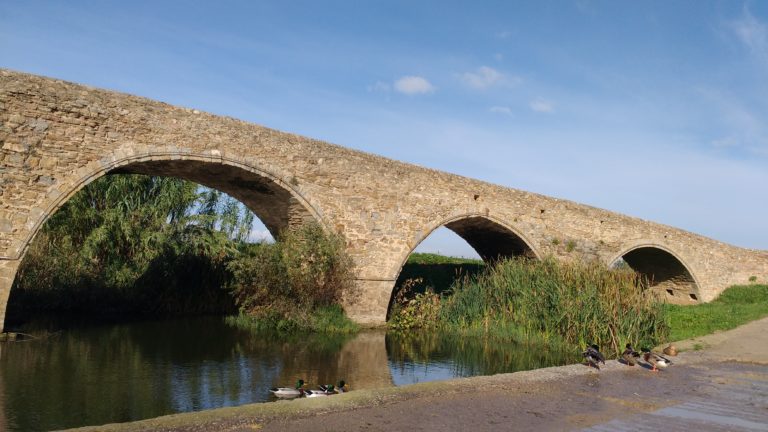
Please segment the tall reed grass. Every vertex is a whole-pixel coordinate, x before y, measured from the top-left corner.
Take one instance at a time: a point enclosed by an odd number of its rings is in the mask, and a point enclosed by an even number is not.
[[[607,354],[611,352],[618,354],[626,343],[653,346],[663,340],[668,332],[663,308],[645,288],[646,284],[638,274],[628,269],[611,270],[596,262],[559,262],[552,258],[539,261],[524,259],[500,260],[479,273],[455,281],[449,293],[440,296],[437,326],[463,331],[470,330],[499,334],[501,328],[517,337],[521,337],[580,347],[593,343],[598,344]],[[408,304],[399,309],[412,313],[419,305]],[[435,303],[434,298],[420,299]],[[411,317],[411,322],[421,322]]]

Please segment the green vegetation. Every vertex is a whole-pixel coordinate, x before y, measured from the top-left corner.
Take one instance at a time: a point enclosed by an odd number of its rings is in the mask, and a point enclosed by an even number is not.
[[[674,341],[692,338],[712,333],[719,330],[728,330],[751,321],[768,316],[768,285],[754,285],[733,286],[723,291],[719,297],[711,302],[691,306],[665,305],[668,324],[670,331],[668,340]]]
[[[216,313],[235,310],[233,301],[221,287],[228,277],[224,264],[237,253],[237,245],[249,233],[252,216],[243,215],[234,200],[219,193],[179,179],[133,175],[103,176],[76,194],[46,222],[30,246],[16,277],[9,304],[9,318],[44,313],[88,315],[109,319],[119,319],[124,316]]]
[[[259,319],[262,327],[268,325],[285,330],[303,329],[348,332],[356,328],[344,315],[338,304],[342,292],[351,287],[351,261],[345,253],[342,240],[335,236],[326,236],[319,226],[310,224],[301,229],[281,233],[281,241],[274,244],[246,244],[255,216],[235,200],[222,193],[180,179],[134,175],[118,175],[99,178],[76,194],[46,222],[30,246],[16,277],[8,308],[8,322],[17,322],[34,315],[69,315],[111,320],[152,316],[243,313]]]
[[[465,264],[484,265],[483,261],[479,259],[446,256],[430,253],[412,253],[408,258],[406,264],[424,265],[431,264],[453,264],[458,265]]]
[[[232,322],[250,322],[250,326],[259,329],[267,327],[282,330],[320,330],[338,332],[354,332],[358,327],[348,319],[338,305],[342,294],[351,292],[354,286],[351,259],[345,252],[343,239],[339,235],[326,234],[319,225],[311,223],[296,229],[284,232],[281,236],[281,241],[273,244],[258,244],[246,249],[244,253],[231,261],[227,266],[233,275],[232,282],[228,285],[243,316]]]
[[[417,328],[442,328],[465,332],[497,333],[501,335],[511,335],[522,341],[545,341],[549,343],[581,347],[588,343],[596,343],[608,351],[620,352],[626,341],[632,341],[638,345],[654,345],[665,338],[667,333],[663,309],[644,288],[643,280],[631,270],[608,270],[598,263],[559,263],[553,259],[538,261],[520,258],[500,261],[475,275],[463,277],[454,283],[450,292],[440,295],[428,290],[411,297],[396,298],[391,317],[391,327],[396,329]]]

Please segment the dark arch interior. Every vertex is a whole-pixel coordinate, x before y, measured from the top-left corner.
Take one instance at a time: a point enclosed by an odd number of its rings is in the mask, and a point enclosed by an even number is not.
[[[466,241],[477,253],[486,264],[499,259],[517,257],[536,258],[534,251],[522,238],[507,228],[486,218],[479,216],[473,216],[446,223],[444,226]],[[454,280],[458,277],[479,271],[483,268],[483,264],[478,262],[470,263],[455,263],[421,264],[405,263],[401,270],[390,298],[387,314],[387,319],[389,319],[398,295],[409,280],[420,278],[424,281],[412,287],[412,294],[424,291],[427,287],[431,287],[437,292],[441,292],[447,289]]]
[[[469,217],[448,223],[444,226],[453,231],[468,243],[480,256],[486,262],[508,257],[523,256],[531,258],[535,258],[533,251],[523,239],[510,230],[497,223],[482,217]]]
[[[691,304],[699,301],[698,288],[691,274],[679,260],[670,253],[656,247],[642,247],[626,253],[622,258],[628,266],[648,279],[651,289],[668,302],[679,304]]]
[[[139,162],[123,166],[110,172],[110,174],[143,174],[147,175],[175,177],[191,181],[223,192],[240,201],[258,217],[275,237],[286,228],[299,225],[315,219],[306,207],[281,185],[269,178],[241,168],[218,163],[184,160],[167,160]]]

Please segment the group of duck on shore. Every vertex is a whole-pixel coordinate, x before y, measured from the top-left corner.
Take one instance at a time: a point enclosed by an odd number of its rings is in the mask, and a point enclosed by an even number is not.
[[[321,397],[344,393],[346,391],[346,384],[344,380],[340,380],[337,385],[330,384],[324,385],[319,385],[317,389],[313,390],[304,388],[305,383],[303,379],[299,379],[294,387],[274,387],[269,390],[275,397],[283,399],[290,399],[300,397]],[[628,343],[621,356],[621,361],[628,366],[634,366],[638,363],[640,358],[649,366],[651,371],[656,372],[669,366],[673,363],[667,358],[646,348],[641,349],[642,354],[638,352]],[[605,357],[599,350],[597,345],[593,344],[588,346],[582,354],[588,365],[599,370],[599,363],[605,364]],[[676,355],[676,351],[672,345],[668,346],[663,352],[668,355]]]
[[[673,363],[667,358],[646,348],[641,348],[642,354],[636,351],[628,342],[621,356],[621,361],[628,366],[635,366],[641,357],[646,364],[650,367],[652,372],[656,372],[669,366]],[[588,346],[582,354],[586,360],[588,366],[600,369],[598,363],[605,364],[605,357],[599,350],[597,345],[593,344]],[[676,355],[676,349],[671,344],[663,350],[666,355]]]
[[[344,380],[340,380],[336,386],[332,384],[323,385],[319,385],[317,390],[304,389],[304,379],[299,379],[294,388],[286,387],[275,387],[270,389],[270,392],[275,396],[282,399],[290,399],[300,397],[322,397],[346,392],[346,384]]]

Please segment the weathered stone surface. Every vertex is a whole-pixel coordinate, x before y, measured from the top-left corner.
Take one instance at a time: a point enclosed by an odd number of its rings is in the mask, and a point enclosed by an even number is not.
[[[20,259],[42,223],[78,190],[98,177],[111,173],[140,173],[181,177],[224,191],[248,205],[275,235],[281,230],[313,219],[344,236],[357,267],[358,291],[345,297],[348,313],[363,323],[383,323],[394,283],[409,253],[436,228],[444,225],[463,237],[485,258],[513,255],[540,257],[551,255],[563,260],[596,259],[610,265],[620,259],[655,278],[660,293],[677,302],[709,301],[730,284],[748,283],[751,276],[768,283],[768,252],[742,249],[678,229],[567,201],[491,184],[412,165],[236,120],[136,97],[0,69],[0,194],[0,311],[4,311],[5,301]]]

